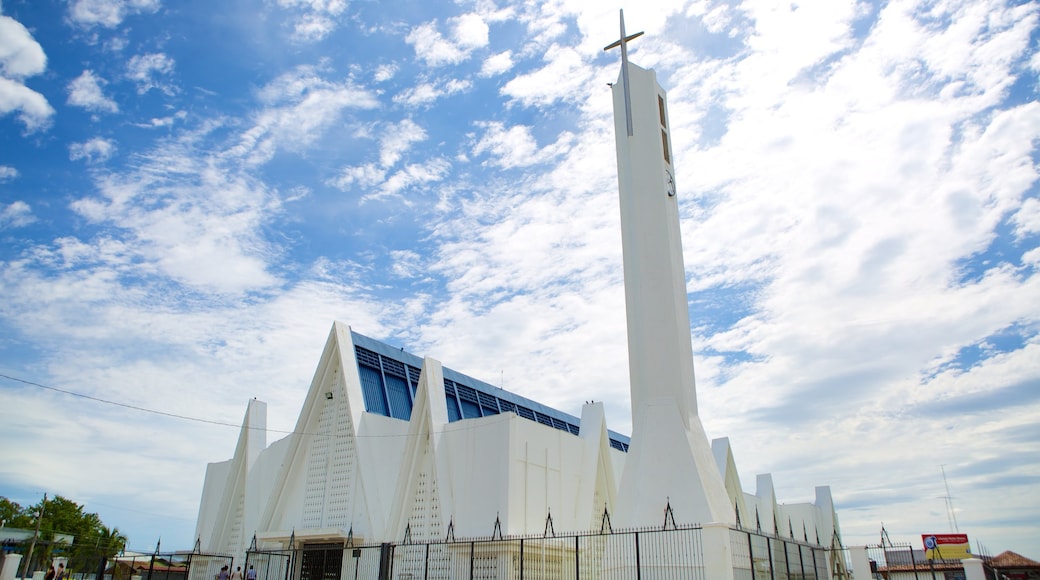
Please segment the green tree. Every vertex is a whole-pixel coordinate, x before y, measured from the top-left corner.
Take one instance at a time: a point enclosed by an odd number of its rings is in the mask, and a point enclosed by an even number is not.
[[[4,527],[21,528],[31,527],[34,523],[35,519],[26,508],[24,508],[17,503],[11,501],[4,497],[0,497],[0,521],[4,521]]]
[[[33,556],[35,564],[33,569],[45,568],[54,557],[68,557],[67,570],[88,573],[93,572],[101,558],[111,558],[124,549],[127,539],[117,528],[107,528],[96,513],[85,512],[83,506],[60,495],[24,509],[16,503],[0,497],[0,518],[11,512],[14,524],[8,523],[10,527],[33,529],[36,524],[35,513],[43,513],[37,546]],[[62,534],[74,536],[69,544],[61,538]]]

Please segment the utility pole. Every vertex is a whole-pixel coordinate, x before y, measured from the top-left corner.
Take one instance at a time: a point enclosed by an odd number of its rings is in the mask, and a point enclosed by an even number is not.
[[[26,578],[39,532],[41,523],[47,500],[47,495],[45,492],[40,509],[40,511],[37,515],[37,520],[34,533],[25,563],[23,567],[22,578]]]

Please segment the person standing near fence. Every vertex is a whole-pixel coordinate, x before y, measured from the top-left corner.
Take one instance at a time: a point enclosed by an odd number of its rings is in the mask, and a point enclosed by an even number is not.
[[[243,580],[243,577],[241,572],[241,568],[239,565],[232,574],[231,573],[230,580]]]
[[[249,568],[246,573],[245,580],[256,580],[257,576],[256,572],[253,567],[254,566],[250,565]]]

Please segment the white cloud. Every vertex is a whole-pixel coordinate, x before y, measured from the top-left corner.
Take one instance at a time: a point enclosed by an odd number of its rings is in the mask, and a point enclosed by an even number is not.
[[[160,8],[160,0],[71,0],[68,15],[71,21],[85,28],[90,28],[98,25],[108,28],[113,28],[119,25],[128,15],[143,13],[154,13]]]
[[[298,42],[315,42],[324,38],[334,30],[335,26],[335,21],[329,17],[319,14],[306,14],[298,18],[294,26],[292,38]]]
[[[1029,198],[1024,201],[1021,206],[1012,217],[1012,222],[1015,226],[1015,233],[1017,237],[1021,238],[1031,234],[1036,234],[1040,233],[1040,201],[1036,198]]]
[[[494,157],[494,163],[505,169],[528,166],[549,161],[567,152],[574,145],[575,135],[566,132],[560,136],[555,144],[539,148],[531,132],[531,127],[517,125],[506,129],[501,122],[486,122],[479,125],[486,132],[474,146],[472,151],[474,155],[489,153]]]
[[[280,7],[298,10],[293,21],[293,30],[292,39],[297,42],[316,42],[328,36],[336,27],[336,19],[345,9],[348,4],[347,0],[277,0]]]
[[[443,82],[425,82],[404,90],[393,97],[393,102],[412,107],[416,107],[430,104],[443,97],[467,91],[472,87],[472,82],[468,80],[450,79]]]
[[[46,67],[46,56],[41,46],[21,23],[7,16],[0,15],[0,116],[17,111],[19,119],[29,132],[47,128],[54,111],[44,96],[24,85],[24,78],[42,73]]]
[[[422,185],[442,181],[449,173],[451,166],[447,159],[433,158],[420,163],[409,164],[392,173],[379,183],[375,190],[363,195],[362,200],[374,200],[388,197],[402,197],[408,206],[412,203],[407,197],[403,197],[402,193],[417,185]]]
[[[7,16],[0,15],[0,75],[12,79],[22,79],[42,73],[46,69],[47,58],[41,46],[21,23]]]
[[[159,276],[198,291],[220,295],[234,295],[267,289],[281,281],[268,271],[267,261],[273,249],[260,236],[260,228],[280,206],[277,196],[252,178],[197,150],[199,135],[189,133],[154,150],[139,154],[140,166],[126,173],[102,175],[98,181],[99,196],[76,199],[71,208],[91,222],[110,225],[125,233],[126,245],[123,254],[133,256],[139,276]]]
[[[448,20],[453,28],[453,37],[462,48],[467,49],[479,48],[487,45],[489,41],[489,28],[487,24],[479,14],[470,13]]]
[[[583,60],[582,55],[573,48],[553,44],[545,53],[544,58],[548,63],[540,69],[514,77],[502,89],[502,93],[527,105],[544,106],[559,100],[569,100],[578,99],[589,90],[592,71]]]
[[[391,251],[390,254],[392,261],[391,270],[395,277],[404,279],[420,277],[424,275],[422,264],[422,256],[415,252],[410,250],[401,250],[399,251]]]
[[[98,163],[106,161],[113,155],[116,149],[116,145],[113,141],[102,138],[94,138],[83,143],[74,143],[69,146],[70,153],[69,158],[74,161],[79,160],[84,160],[88,163]]]
[[[170,75],[174,68],[175,61],[162,52],[132,56],[128,63],[126,76],[137,84],[138,94],[143,94],[154,88],[172,96],[176,91],[175,87],[161,78]]]
[[[375,109],[379,104],[373,92],[357,86],[352,81],[334,82],[321,78],[319,69],[307,66],[302,66],[280,76],[259,90],[258,95],[266,107],[256,114],[253,126],[242,134],[238,145],[230,150],[230,154],[247,158],[250,163],[263,163],[270,159],[277,149],[301,150],[311,145],[328,130],[340,122],[344,112],[350,109]]]
[[[69,83],[67,89],[69,94],[68,103],[72,105],[81,107],[94,112],[118,112],[118,106],[115,101],[105,96],[101,85],[104,81],[95,76],[90,69],[84,71],[81,75]]]
[[[26,203],[19,200],[11,203],[5,206],[0,205],[0,230],[14,228],[23,227],[36,221],[36,217],[32,213],[31,207]]]
[[[370,187],[380,182],[386,176],[386,169],[370,163],[358,166],[354,166],[348,167],[341,171],[340,175],[329,182],[329,185],[346,192],[355,183],[363,187]]]
[[[406,37],[406,41],[414,47],[417,58],[434,67],[460,63],[468,59],[473,51],[488,44],[488,26],[479,14],[468,14],[449,19],[447,24],[451,30],[451,39],[445,38],[438,30],[435,22],[427,22],[412,29]]]
[[[384,82],[394,77],[398,70],[398,66],[394,64],[384,64],[377,67],[372,79],[378,83]]]
[[[0,183],[12,180],[18,177],[19,173],[14,167],[4,165],[0,165]]]
[[[187,111],[179,111],[173,115],[165,117],[149,119],[147,122],[135,123],[135,126],[146,128],[159,128],[172,127],[176,121],[183,121],[187,116]]]
[[[380,162],[383,167],[392,167],[414,143],[421,142],[427,138],[426,132],[411,119],[405,119],[399,123],[383,128],[380,151]]]
[[[514,65],[512,57],[512,51],[508,50],[491,56],[484,60],[480,73],[480,77],[490,77],[499,75],[511,69]]]
[[[23,84],[0,76],[0,115],[5,115],[12,112],[17,112],[19,120],[25,125],[27,131],[31,132],[44,129],[49,125],[51,116],[54,114],[54,110],[42,95],[28,88]]]
[[[344,168],[337,177],[329,180],[328,184],[342,191],[350,190],[355,184],[366,189],[382,184],[377,197],[387,194],[394,194],[414,183],[440,180],[448,167],[446,163],[440,160],[434,160],[424,165],[409,165],[387,178],[388,171],[401,160],[414,144],[428,139],[425,130],[410,119],[405,119],[397,123],[387,123],[378,125],[375,134],[379,142],[379,164],[369,163]]]

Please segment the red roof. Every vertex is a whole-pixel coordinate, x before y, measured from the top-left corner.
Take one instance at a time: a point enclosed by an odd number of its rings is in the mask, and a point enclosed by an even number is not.
[[[1005,551],[989,560],[989,566],[1001,569],[1035,569],[1040,570],[1040,562],[1032,560],[1012,551]]]

